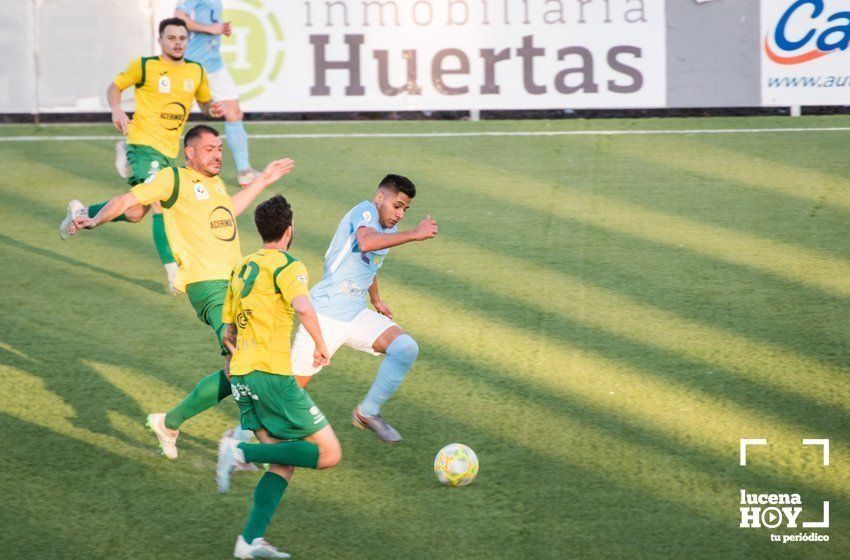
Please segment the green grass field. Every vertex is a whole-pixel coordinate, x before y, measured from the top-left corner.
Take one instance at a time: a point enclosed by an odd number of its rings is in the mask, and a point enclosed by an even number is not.
[[[349,425],[350,410],[366,392],[380,360],[343,349],[311,385],[309,392],[334,424],[344,449],[343,463],[329,472],[298,471],[266,537],[298,559],[541,558],[615,559],[850,558],[850,359],[850,131],[809,131],[700,135],[632,135],[254,139],[251,146],[255,166],[282,155],[296,159],[296,170],[270,192],[283,192],[294,205],[297,229],[293,251],[319,280],[323,255],[339,219],[390,170],[409,175],[420,192],[402,227],[411,227],[428,212],[440,223],[438,239],[394,249],[380,274],[383,297],[421,347],[419,361],[383,415],[405,435],[404,444],[392,449]],[[166,409],[221,362],[210,330],[199,323],[185,298],[165,295],[164,276],[150,238],[150,222],[112,225],[61,243],[56,232],[69,198],[98,202],[126,189],[113,168],[113,142],[106,140],[0,142],[2,313],[0,368],[5,394],[0,401],[0,555],[4,558],[229,558],[248,511],[257,474],[236,474],[230,494],[216,495],[213,473],[218,437],[237,417],[231,401],[185,424],[177,463],[163,459],[143,424],[146,413]],[[653,120],[250,125],[249,132],[259,134],[687,129],[850,126],[850,117]],[[755,493],[800,493],[805,507],[799,521],[819,521],[822,500],[830,500],[830,529],[740,529],[739,490]],[[437,449],[456,440],[474,448],[482,464],[475,484],[458,490],[438,486],[430,469]],[[0,127],[0,137],[110,135],[108,126]],[[769,534],[829,534],[827,543],[774,543]],[[260,246],[249,215],[240,218],[243,253]],[[769,446],[751,448],[747,467],[739,466],[739,438],[768,438]],[[830,438],[830,467],[821,466],[821,448],[801,445],[802,438]],[[231,157],[226,153],[224,179],[235,185]]]

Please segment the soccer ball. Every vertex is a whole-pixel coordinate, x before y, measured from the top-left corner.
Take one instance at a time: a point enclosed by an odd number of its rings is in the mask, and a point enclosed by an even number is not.
[[[444,485],[454,487],[469,485],[475,479],[479,469],[479,464],[477,456],[468,446],[457,443],[453,443],[444,447],[437,453],[434,463],[434,470],[437,480]]]

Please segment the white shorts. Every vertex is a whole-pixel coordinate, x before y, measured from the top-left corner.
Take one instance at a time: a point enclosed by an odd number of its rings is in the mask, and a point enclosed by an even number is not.
[[[238,98],[238,90],[229,72],[225,66],[216,71],[208,73],[208,78],[211,94],[214,101],[234,100]]]
[[[380,355],[371,348],[376,339],[389,328],[397,325],[387,317],[367,308],[362,311],[352,320],[348,322],[336,320],[321,314],[317,314],[322,334],[331,356],[343,345],[353,349],[375,355]],[[312,376],[320,371],[321,367],[313,368],[313,354],[315,347],[314,341],[302,324],[295,337],[291,351],[292,369],[295,376]]]

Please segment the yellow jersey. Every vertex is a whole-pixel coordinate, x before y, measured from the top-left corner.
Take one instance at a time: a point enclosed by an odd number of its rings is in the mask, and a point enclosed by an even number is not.
[[[135,85],[135,112],[128,131],[128,144],[151,146],[167,157],[174,158],[178,155],[182,132],[195,98],[200,104],[211,101],[210,88],[205,70],[201,64],[186,59],[182,62],[169,62],[157,56],[134,59],[123,72],[116,76],[114,83],[121,91]]]
[[[222,316],[223,323],[235,324],[237,328],[236,350],[230,363],[230,376],[246,375],[256,370],[274,374],[292,375],[290,351],[290,342],[295,312],[291,304],[297,296],[309,297],[308,276],[305,266],[286,252],[269,249],[262,249],[244,258],[234,269],[226,296]]]
[[[142,204],[161,203],[165,228],[175,259],[179,266],[174,287],[184,291],[187,284],[209,280],[228,280],[234,266],[242,258],[233,205],[222,180],[218,176],[208,177],[192,169],[184,167],[171,167],[161,170],[130,190]]]

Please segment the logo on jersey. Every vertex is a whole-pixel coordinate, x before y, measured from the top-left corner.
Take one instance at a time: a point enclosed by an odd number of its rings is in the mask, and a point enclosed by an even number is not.
[[[187,116],[188,112],[185,106],[177,102],[172,102],[164,106],[160,114],[161,123],[164,128],[171,131],[177,130],[181,127]]]
[[[211,231],[214,236],[220,240],[229,242],[235,240],[237,235],[236,222],[234,217],[230,210],[223,206],[217,206],[210,214],[209,219]]]
[[[171,83],[170,79],[166,74],[162,74],[158,81],[158,89],[159,93],[171,93]]]
[[[365,222],[367,223],[371,223],[373,219],[371,212],[367,210],[362,213],[362,217]]]
[[[246,309],[239,313],[236,318],[236,322],[239,328],[243,328],[243,329],[247,326],[249,321],[253,314],[253,311],[250,309]]]
[[[296,278],[298,281],[306,285],[308,284],[308,276],[306,275],[298,275]]]
[[[194,81],[191,79],[184,79],[184,81],[183,86],[185,91],[190,92],[194,91],[195,87],[194,86]]]
[[[209,200],[210,196],[208,191],[206,189],[203,184],[198,182],[194,184],[194,192],[198,200]]]
[[[227,195],[227,191],[221,183],[217,183],[214,185],[216,189],[220,194],[225,196]]]
[[[155,174],[152,170],[148,177],[145,179],[144,183],[148,184],[152,183],[155,178]]]
[[[278,16],[268,8],[272,4],[280,11],[278,4],[282,6],[282,2],[261,2],[254,0],[230,0],[227,4],[228,19],[232,21],[232,34],[228,37],[223,37],[220,49],[223,60],[237,87],[239,98],[244,101],[260,96],[275,80],[281,71],[284,61],[284,36]]]

